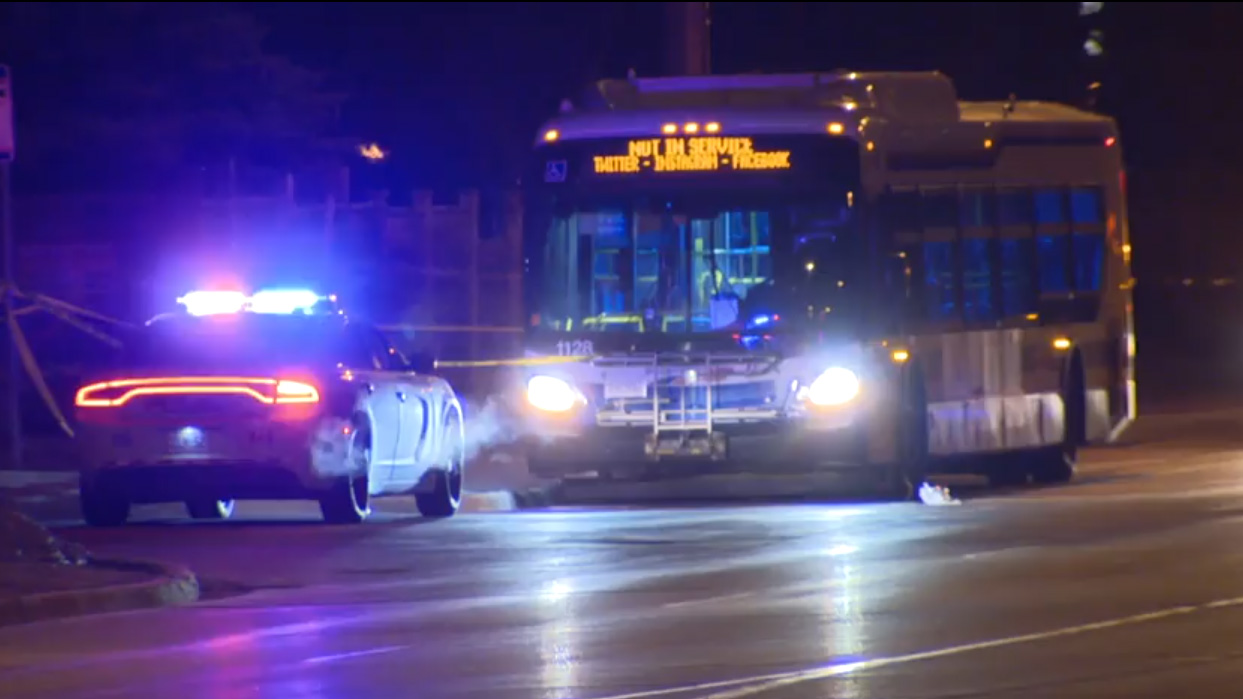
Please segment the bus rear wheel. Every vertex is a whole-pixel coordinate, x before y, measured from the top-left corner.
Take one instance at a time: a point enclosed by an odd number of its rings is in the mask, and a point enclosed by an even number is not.
[[[1039,484],[1057,484],[1070,482],[1075,476],[1079,446],[1085,442],[1086,422],[1086,394],[1081,360],[1077,354],[1071,360],[1068,368],[1066,384],[1062,393],[1064,412],[1062,443],[1038,450],[1033,456],[1029,469],[1033,482]]]

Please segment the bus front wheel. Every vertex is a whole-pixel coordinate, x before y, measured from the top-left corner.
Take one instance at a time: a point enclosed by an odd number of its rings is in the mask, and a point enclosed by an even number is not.
[[[904,378],[903,397],[899,412],[897,435],[898,450],[896,463],[890,464],[886,471],[886,489],[894,500],[918,500],[918,492],[928,473],[929,461],[927,407],[922,378],[917,369],[912,367]]]

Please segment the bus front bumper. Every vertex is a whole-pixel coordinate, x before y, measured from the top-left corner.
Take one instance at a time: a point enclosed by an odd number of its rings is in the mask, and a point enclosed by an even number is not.
[[[778,473],[795,474],[862,466],[867,462],[866,432],[858,420],[811,421],[781,418],[772,420],[714,426],[712,430],[677,430],[662,428],[658,433],[651,426],[613,426],[591,425],[570,429],[545,426],[530,432],[525,444],[530,473],[538,477],[558,479],[579,476],[621,476],[629,474]]]

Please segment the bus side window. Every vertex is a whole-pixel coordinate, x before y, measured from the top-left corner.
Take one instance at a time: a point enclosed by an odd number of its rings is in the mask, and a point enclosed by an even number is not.
[[[1105,252],[1104,210],[1102,191],[1097,187],[1077,187],[1070,190],[1070,199],[1072,234],[1073,281],[1075,290],[1079,292],[1101,292]]]
[[[948,240],[934,240],[924,242],[924,292],[927,299],[928,320],[937,321],[948,321],[955,319],[956,295],[954,279],[956,241]]]
[[[962,287],[963,315],[968,324],[982,325],[993,323],[999,316],[994,290],[994,238],[996,230],[996,198],[991,188],[963,187],[959,220],[962,250]]]
[[[922,233],[920,219],[920,195],[917,189],[889,191],[883,197],[879,217],[883,226],[883,241],[885,286],[890,297],[889,306],[910,320],[917,322],[925,318],[922,272],[923,268]]]
[[[1000,289],[1002,317],[1007,318],[1025,317],[1037,311],[1035,279],[1037,269],[1035,243],[1033,236],[1034,210],[1032,193],[1029,189],[1003,188],[997,194],[1000,256]]]
[[[1039,288],[1042,295],[1057,295],[1070,293],[1072,289],[1070,273],[1071,243],[1066,227],[1067,219],[1064,191],[1060,189],[1051,188],[1036,190],[1034,198],[1039,279]]]
[[[951,322],[959,319],[958,310],[958,244],[959,207],[958,192],[956,188],[924,189],[921,205],[922,215],[924,265],[923,270],[923,280],[927,319],[937,323]]]

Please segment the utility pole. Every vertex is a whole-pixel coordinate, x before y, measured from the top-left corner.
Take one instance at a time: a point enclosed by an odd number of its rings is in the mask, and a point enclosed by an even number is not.
[[[7,66],[0,64],[0,249],[3,302],[6,335],[5,350],[4,408],[7,413],[9,445],[9,469],[21,470],[23,453],[21,434],[17,337],[12,336],[15,288],[14,269],[15,248],[12,227],[11,165],[15,157],[15,129],[11,72]]]
[[[670,2],[666,4],[668,34],[667,47],[667,56],[668,70],[671,75],[707,75],[711,73],[711,2]]]
[[[1106,66],[1109,59],[1105,47],[1105,38],[1102,18],[1105,2],[1079,2],[1079,15],[1085,26],[1084,42],[1082,46],[1086,85],[1085,106],[1091,110],[1097,110],[1100,105],[1100,100],[1106,79]]]

